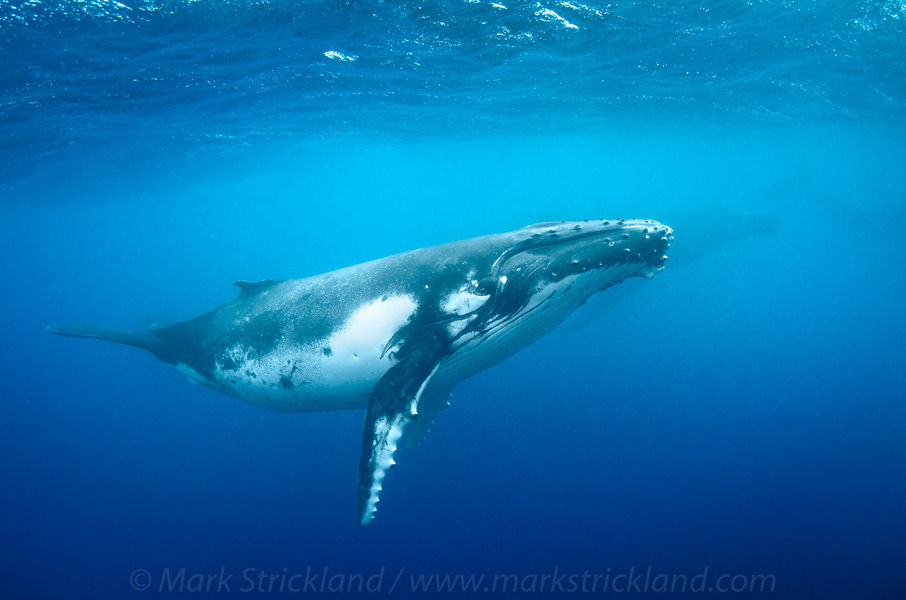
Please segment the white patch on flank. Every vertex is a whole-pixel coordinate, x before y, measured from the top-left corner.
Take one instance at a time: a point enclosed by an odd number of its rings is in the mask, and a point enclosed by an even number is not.
[[[382,482],[386,475],[386,471],[394,464],[393,456],[403,432],[405,424],[410,420],[406,417],[397,413],[390,422],[386,416],[379,417],[375,423],[374,439],[386,441],[382,444],[378,444],[375,448],[376,455],[372,456],[374,467],[372,478],[372,483],[369,493],[369,497],[362,515],[361,525],[366,525],[371,521],[377,509],[377,505],[382,487]]]
[[[366,392],[370,392],[372,386],[392,365],[391,353],[393,348],[384,353],[386,345],[397,331],[404,326],[417,309],[417,303],[409,296],[394,296],[386,299],[378,298],[359,307],[349,318],[323,345],[330,348],[330,356],[323,355],[321,361],[321,385],[342,388],[368,386]]]
[[[328,338],[321,338],[301,346],[284,339],[264,355],[257,349],[237,342],[215,361],[212,383],[177,366],[193,379],[234,395],[245,401],[265,408],[287,411],[325,410],[367,406],[368,396],[376,383],[393,364],[392,348],[384,351],[391,338],[415,312],[417,305],[410,296],[395,296],[384,299],[378,298],[362,305]]]

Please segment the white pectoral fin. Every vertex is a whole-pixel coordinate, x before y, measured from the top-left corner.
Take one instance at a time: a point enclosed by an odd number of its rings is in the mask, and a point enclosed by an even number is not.
[[[360,523],[365,526],[373,520],[387,470],[395,463],[393,455],[407,426],[418,417],[419,401],[437,367],[436,361],[405,361],[393,367],[380,381],[375,388],[367,412],[363,435],[363,443],[360,464],[360,476],[358,506]]]
[[[369,437],[369,429],[371,429],[370,448],[363,445],[363,452],[360,475],[359,506],[359,517],[361,525],[366,525],[372,521],[376,513],[384,478],[388,469],[395,464],[393,456],[403,432],[411,419],[405,415],[399,413],[394,415],[382,415],[366,422],[366,428],[365,437]],[[369,440],[365,440],[363,444],[367,444]]]

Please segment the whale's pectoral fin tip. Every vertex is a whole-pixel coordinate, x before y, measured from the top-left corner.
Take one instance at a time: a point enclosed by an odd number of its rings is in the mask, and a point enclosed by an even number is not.
[[[378,383],[373,391],[366,416],[360,465],[359,496],[358,500],[359,520],[362,526],[369,524],[374,518],[387,470],[395,464],[393,456],[406,428],[413,419],[421,396],[437,366],[436,361],[415,359],[401,362],[390,369]]]
[[[382,483],[388,469],[395,464],[393,455],[397,448],[397,444],[409,420],[405,414],[381,415],[373,419],[369,409],[369,417],[366,422],[365,438],[369,436],[369,429],[371,434],[371,448],[363,448],[363,461],[360,479],[359,514],[360,524],[364,526],[371,522],[375,515],[382,488]],[[366,461],[366,452],[368,456]]]

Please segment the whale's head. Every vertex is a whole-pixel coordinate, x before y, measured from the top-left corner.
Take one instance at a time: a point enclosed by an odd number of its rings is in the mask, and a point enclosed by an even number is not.
[[[492,260],[462,287],[448,297],[446,312],[457,316],[449,325],[455,347],[481,347],[495,353],[511,352],[547,332],[595,293],[630,277],[652,277],[663,269],[673,236],[671,228],[652,220],[619,219],[536,224],[499,237]]]
[[[672,229],[653,220],[619,219],[575,222],[545,223],[530,226],[513,233],[517,240],[498,256],[491,269],[493,275],[497,277],[496,291],[511,296],[569,282],[584,287],[585,283],[594,281],[593,287],[605,287],[631,276],[651,277],[662,269],[667,257],[665,253],[673,238]]]

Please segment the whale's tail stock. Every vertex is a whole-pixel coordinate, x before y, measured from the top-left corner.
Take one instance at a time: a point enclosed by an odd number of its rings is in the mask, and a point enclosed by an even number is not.
[[[103,340],[140,348],[156,353],[161,343],[161,339],[151,331],[108,328],[90,325],[74,324],[61,326],[48,326],[47,330],[51,333],[58,335],[70,337],[87,338]]]

